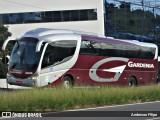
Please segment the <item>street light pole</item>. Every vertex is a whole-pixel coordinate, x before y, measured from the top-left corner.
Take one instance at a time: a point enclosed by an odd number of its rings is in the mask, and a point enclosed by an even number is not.
[[[154,20],[153,18],[154,26],[154,42],[156,39],[156,25],[155,20],[156,18],[154,14],[155,10],[154,6],[153,8],[153,12]]]
[[[142,32],[144,36],[144,22],[145,18],[144,11],[144,0],[141,1],[143,9],[143,13],[142,24]]]

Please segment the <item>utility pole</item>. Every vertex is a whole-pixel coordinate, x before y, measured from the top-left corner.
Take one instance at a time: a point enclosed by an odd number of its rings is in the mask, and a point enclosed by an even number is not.
[[[103,0],[103,4],[104,8],[103,7],[104,13],[103,12],[104,16],[104,35],[106,36],[107,25],[105,24],[107,24],[106,13],[106,7],[107,3],[106,0]]]
[[[154,14],[155,12],[155,8],[153,6],[153,12],[154,20],[153,18],[154,26],[154,42],[156,39],[156,25],[155,20],[156,18]]]
[[[142,32],[144,36],[144,23],[145,17],[144,13],[145,15],[144,8],[144,0],[142,0],[141,3],[142,3],[143,11],[143,12],[142,25]]]

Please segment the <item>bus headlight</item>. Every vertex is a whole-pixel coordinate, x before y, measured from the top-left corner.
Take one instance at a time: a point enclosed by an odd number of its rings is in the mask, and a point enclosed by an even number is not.
[[[37,76],[33,76],[32,79],[33,80],[37,80],[39,78]]]

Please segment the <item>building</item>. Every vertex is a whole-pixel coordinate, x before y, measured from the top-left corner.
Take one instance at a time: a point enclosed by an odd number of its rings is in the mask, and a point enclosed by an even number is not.
[[[107,36],[123,39],[134,39],[142,41],[152,42],[153,40],[160,41],[160,0],[44,0],[46,1],[40,0],[1,0],[0,9],[0,22],[4,23],[5,25],[9,26],[9,30],[12,32],[13,36],[17,36],[21,35],[26,31],[36,28],[51,28],[60,29],[58,28],[67,29],[71,29],[76,30],[96,33],[100,34],[104,34]]]
[[[126,39],[135,39],[140,41],[144,41],[151,42],[154,40],[156,41],[160,41],[160,0],[106,0],[106,35],[108,36],[112,36],[117,38]]]
[[[96,33],[100,34],[104,34],[104,15],[103,0],[44,0],[46,1],[40,0],[2,0],[0,6],[0,21],[4,24],[9,27],[9,31],[11,32],[13,37],[18,37],[24,34],[26,31],[37,28],[42,28],[69,29]]]

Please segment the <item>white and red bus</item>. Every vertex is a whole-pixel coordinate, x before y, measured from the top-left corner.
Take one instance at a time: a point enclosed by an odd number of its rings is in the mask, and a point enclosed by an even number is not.
[[[8,83],[12,85],[29,86],[52,86],[63,85],[69,87],[75,85],[91,86],[112,85],[127,85],[131,86],[144,84],[155,83],[157,82],[158,70],[158,50],[155,44],[139,42],[130,40],[131,41],[126,41],[121,40],[89,33],[85,33],[76,31],[39,28],[28,32],[18,39],[14,46],[10,57],[7,78]],[[2,49],[5,50],[6,46],[9,41],[14,39],[7,39],[4,43]]]

